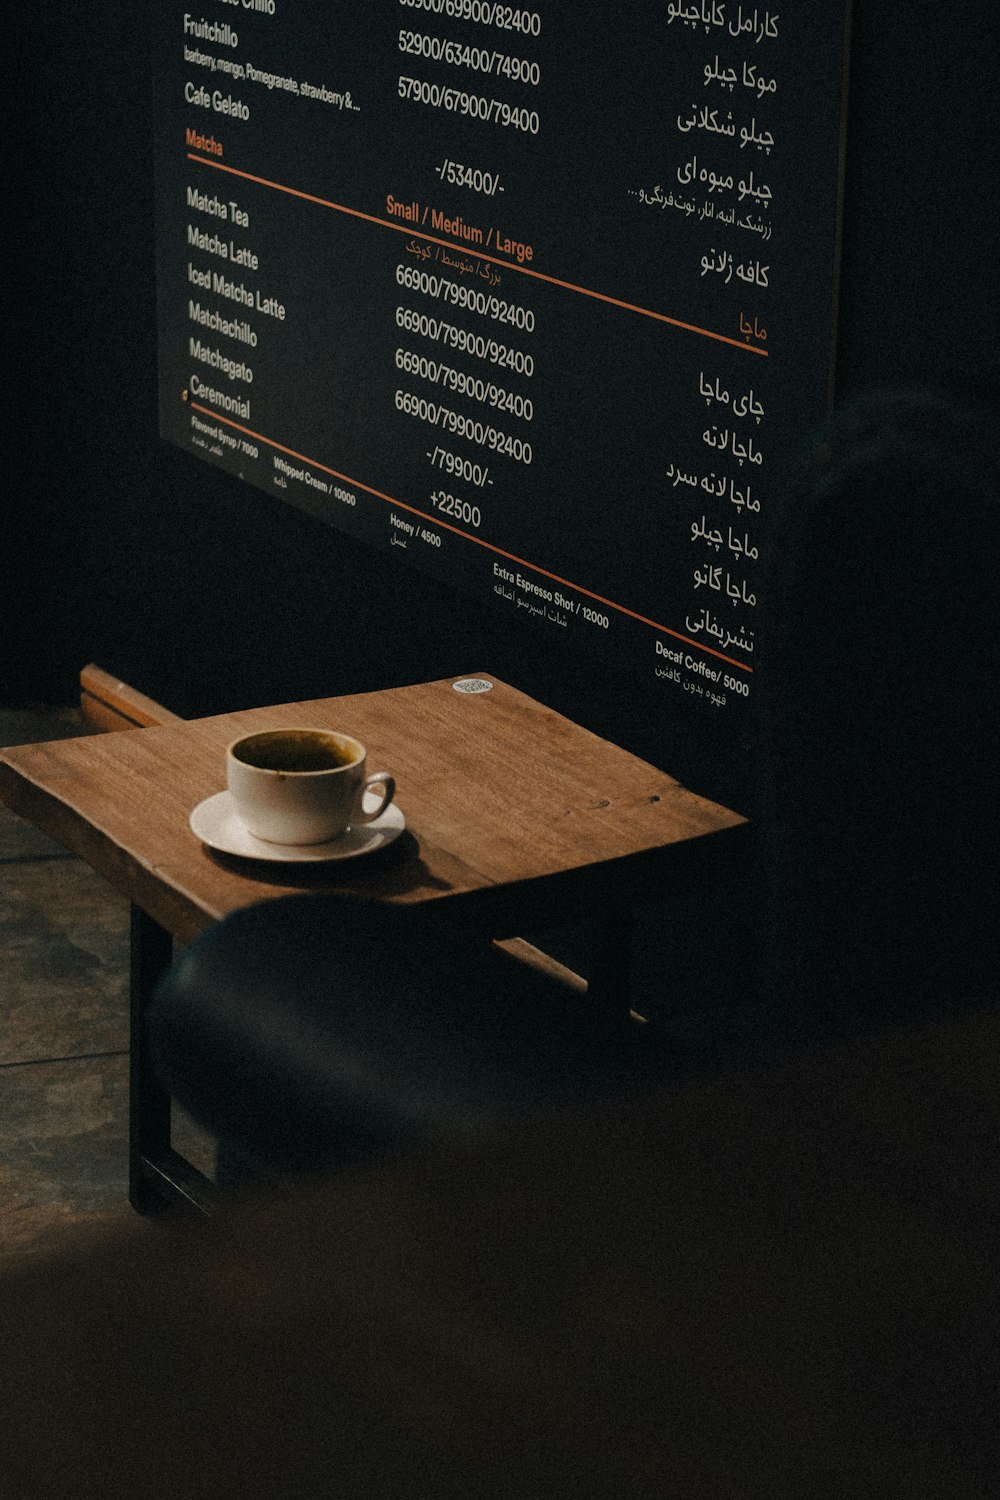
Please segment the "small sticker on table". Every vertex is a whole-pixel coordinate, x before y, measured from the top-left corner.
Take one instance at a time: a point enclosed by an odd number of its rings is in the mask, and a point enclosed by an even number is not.
[[[492,690],[494,683],[482,678],[471,677],[457,680],[453,684],[453,689],[457,692],[468,694],[479,694],[486,693]]]

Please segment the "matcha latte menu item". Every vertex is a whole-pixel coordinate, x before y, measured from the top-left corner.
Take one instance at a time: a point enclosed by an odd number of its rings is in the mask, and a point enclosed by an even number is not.
[[[844,0],[803,0],[790,10],[712,1],[639,0],[625,8],[544,0],[522,7],[477,0],[299,0],[186,7],[168,0],[156,12],[157,231],[161,434],[189,452],[507,613],[512,629],[543,631],[582,656],[615,660],[659,703],[704,714],[707,733],[736,742],[752,704],[763,614],[761,566],[773,538],[769,518],[804,436],[826,410],[831,373],[845,30]]]

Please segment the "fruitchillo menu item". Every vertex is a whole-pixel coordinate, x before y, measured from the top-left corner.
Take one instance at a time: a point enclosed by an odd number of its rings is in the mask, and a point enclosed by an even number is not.
[[[165,0],[155,8],[160,433],[186,450],[364,540],[590,653],[610,653],[658,694],[699,701],[722,724],[751,703],[762,616],[761,562],[773,544],[768,518],[809,430],[826,410],[831,377],[845,52],[845,0],[801,0],[786,9],[711,0],[637,0],[627,6],[541,0],[523,6],[472,0],[209,0],[193,9]]]

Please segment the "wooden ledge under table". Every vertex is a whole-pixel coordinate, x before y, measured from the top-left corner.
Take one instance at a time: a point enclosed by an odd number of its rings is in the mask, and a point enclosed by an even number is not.
[[[447,679],[375,692],[279,705],[97,736],[17,747],[0,752],[0,800],[104,875],[132,904],[130,1087],[130,1201],[143,1213],[179,1196],[204,1209],[210,1200],[210,1184],[170,1148],[170,1101],[151,1075],[143,1051],[143,1010],[174,949],[236,909],[295,890],[318,889],[398,903],[429,903],[442,920],[474,927],[486,938],[506,938],[522,929],[581,920],[601,923],[607,936],[592,984],[626,1006],[629,914],[635,903],[668,897],[679,885],[712,878],[740,853],[747,826],[740,815],[690,792],[672,777],[486,673],[474,679]],[[224,749],[239,735],[292,724],[350,731],[367,746],[369,770],[391,770],[407,829],[393,844],[366,857],[325,865],[259,864],[209,851],[191,831],[188,817],[196,804],[225,788]]]

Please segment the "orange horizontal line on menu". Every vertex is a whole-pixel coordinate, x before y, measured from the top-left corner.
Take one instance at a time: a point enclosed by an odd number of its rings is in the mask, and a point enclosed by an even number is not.
[[[568,588],[622,614],[693,647],[751,675],[754,669],[742,662],[658,622],[652,620],[587,588],[567,579],[418,508],[407,502],[403,502],[316,459],[298,452],[195,401],[189,401],[188,406],[206,416],[274,449],[428,522],[439,529],[443,529]]]
[[[291,187],[189,152],[187,158],[199,164],[373,224],[463,253],[473,253],[477,258],[537,280],[733,347],[767,358],[768,351],[740,340],[667,315],[488,254],[478,247],[474,249],[433,235],[407,225],[399,224]]]

